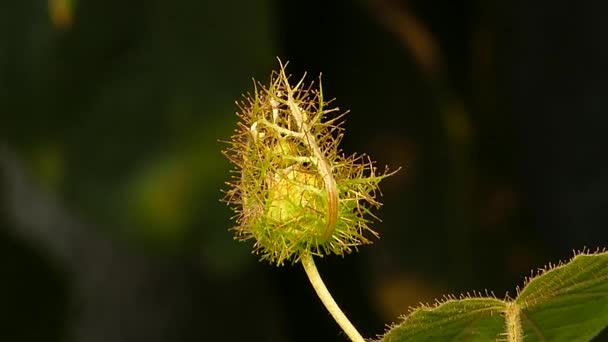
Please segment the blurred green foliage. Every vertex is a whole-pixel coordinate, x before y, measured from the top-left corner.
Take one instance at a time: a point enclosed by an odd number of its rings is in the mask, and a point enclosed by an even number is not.
[[[230,167],[219,152],[223,145],[218,140],[228,136],[235,121],[233,102],[245,90],[251,88],[250,77],[264,75],[275,60],[276,50],[271,22],[272,8],[269,1],[247,2],[206,2],[186,1],[176,2],[116,1],[102,2],[49,0],[48,5],[34,1],[23,1],[4,5],[0,20],[7,26],[0,47],[3,62],[0,71],[5,96],[2,100],[4,113],[3,138],[10,147],[17,150],[40,185],[64,199],[77,215],[118,236],[154,248],[168,249],[181,248],[199,249],[202,245],[214,249],[230,240],[224,229],[229,226],[229,211],[217,201]]]

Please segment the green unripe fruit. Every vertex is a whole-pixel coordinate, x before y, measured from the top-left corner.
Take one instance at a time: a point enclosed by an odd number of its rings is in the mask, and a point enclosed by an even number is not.
[[[236,166],[237,175],[230,184],[231,188],[226,195],[226,200],[237,214],[236,238],[243,240],[255,239],[254,250],[272,263],[280,265],[286,260],[298,261],[302,253],[343,255],[350,252],[359,245],[371,242],[362,234],[366,232],[378,235],[367,226],[370,206],[380,207],[380,203],[374,199],[379,182],[389,175],[386,171],[379,175],[370,160],[361,156],[345,157],[337,147],[342,136],[341,115],[328,119],[327,115],[339,109],[327,109],[320,86],[318,90],[303,86],[303,79],[292,87],[282,66],[280,72],[272,74],[269,88],[259,85],[254,96],[239,104],[241,110],[238,114],[242,121],[225,154]]]
[[[268,181],[268,200],[267,215],[269,219],[274,221],[280,225],[285,225],[297,220],[309,211],[320,212],[323,210],[323,204],[320,197],[324,195],[312,189],[317,189],[322,188],[322,182],[317,175],[305,172],[296,167],[284,169],[282,174],[278,174],[270,175]],[[301,229],[297,227],[287,227],[291,229]]]

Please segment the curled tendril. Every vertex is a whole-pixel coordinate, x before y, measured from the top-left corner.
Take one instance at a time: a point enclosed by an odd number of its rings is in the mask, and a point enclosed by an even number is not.
[[[372,242],[363,235],[367,233],[377,237],[377,233],[369,228],[370,217],[375,218],[369,208],[382,205],[376,198],[379,181],[394,173],[379,173],[370,158],[364,155],[345,156],[338,147],[343,136],[342,119],[346,113],[338,114],[339,108],[326,108],[332,101],[325,102],[320,80],[318,89],[313,87],[313,83],[305,85],[305,75],[295,85],[291,85],[284,65],[280,63],[280,72],[272,72],[269,87],[257,82],[253,96],[246,96],[244,100],[237,104],[240,110],[237,114],[241,120],[224,153],[236,167],[236,174],[229,183],[230,188],[226,193],[225,201],[231,205],[236,214],[236,238],[242,240],[255,239],[254,251],[272,263],[281,265],[287,260],[298,262],[302,253],[320,255],[349,253],[358,246]]]

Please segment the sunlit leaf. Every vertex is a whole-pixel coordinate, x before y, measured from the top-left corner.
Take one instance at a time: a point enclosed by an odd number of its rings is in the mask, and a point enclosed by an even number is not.
[[[400,323],[390,329],[382,339],[383,342],[441,341],[496,341],[517,342],[526,341],[575,342],[589,341],[608,325],[608,252],[578,254],[569,263],[549,268],[530,280],[515,300],[501,300],[493,298],[477,298],[449,299],[433,307],[423,306],[414,310]]]

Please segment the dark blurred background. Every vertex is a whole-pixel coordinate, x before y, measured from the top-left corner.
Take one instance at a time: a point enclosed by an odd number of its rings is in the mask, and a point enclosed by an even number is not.
[[[318,259],[318,265],[336,299],[365,337],[373,337],[411,307],[446,294],[488,289],[499,297],[514,296],[528,274],[552,261],[569,259],[573,250],[608,246],[608,95],[608,23],[603,2],[442,0],[274,1],[0,0],[0,341],[347,341],[313,292],[299,265],[274,268],[250,255],[250,244],[232,241],[230,210],[219,200],[230,166],[220,152],[236,124],[234,101],[252,88],[252,76],[265,83],[279,58],[290,61],[288,71],[298,76],[307,70],[312,80],[323,71],[324,90],[342,109],[349,109],[344,151],[369,153],[382,165],[404,169],[383,183],[385,205],[378,213],[384,222],[373,225],[382,238],[353,256]]]

